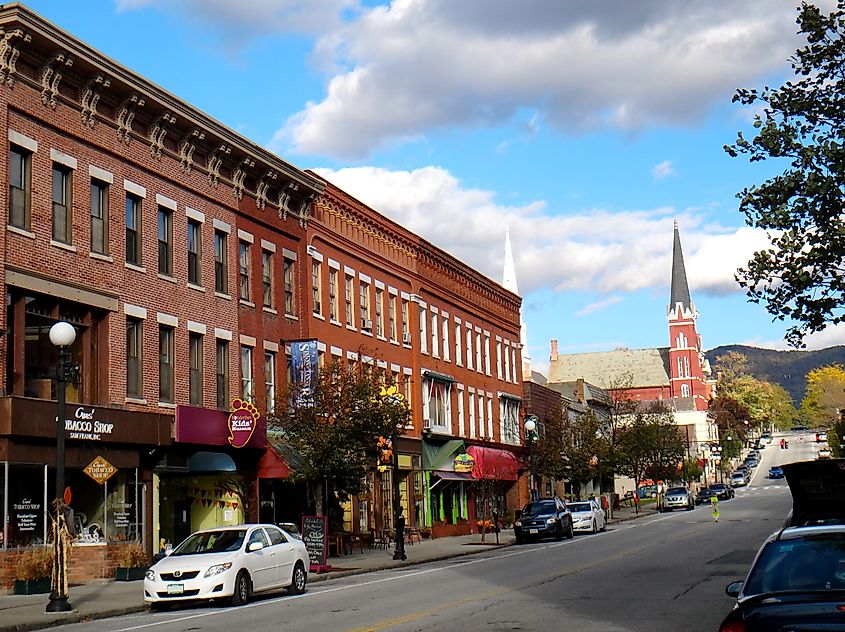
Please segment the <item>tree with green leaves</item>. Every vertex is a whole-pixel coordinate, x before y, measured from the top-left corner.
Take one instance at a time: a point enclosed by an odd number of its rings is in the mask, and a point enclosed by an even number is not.
[[[386,371],[372,366],[354,366],[339,362],[333,362],[319,371],[314,387],[308,397],[301,396],[307,385],[291,384],[276,406],[277,412],[268,416],[268,432],[277,431],[284,442],[299,454],[302,463],[290,475],[291,480],[308,484],[314,495],[317,514],[323,514],[323,500],[333,494],[341,502],[366,490],[366,474],[376,464],[379,437],[390,437],[393,430],[400,434],[410,420],[410,409],[391,383],[392,377]]]
[[[564,478],[572,483],[576,483],[580,487],[594,480],[600,473],[599,464],[605,451],[599,430],[600,425],[594,411],[588,410],[566,415],[563,427],[564,444],[563,455],[563,466]]]
[[[766,230],[772,246],[755,253],[752,260],[737,273],[737,280],[754,302],[765,302],[768,311],[778,320],[791,319],[786,338],[793,346],[801,346],[806,335],[845,320],[845,215],[842,211],[845,192],[845,0],[838,0],[836,9],[828,14],[811,4],[803,3],[798,8],[798,31],[807,41],[789,60],[795,78],[777,88],[739,89],[732,100],[761,112],[754,117],[754,137],[749,139],[741,131],[733,144],[725,146],[726,153],[734,157],[743,155],[753,162],[772,160],[784,170],[762,183],[745,188],[737,195],[748,225]]]
[[[564,461],[564,456],[566,449],[565,439],[566,433],[566,413],[562,407],[558,407],[547,415],[537,430],[537,438],[532,447],[533,453],[533,468],[536,476],[557,480],[567,480],[567,471]]]
[[[814,369],[807,374],[807,385],[804,399],[801,404],[802,417],[815,427],[827,428],[839,421],[841,409],[845,408],[845,368],[837,364],[831,364]]]

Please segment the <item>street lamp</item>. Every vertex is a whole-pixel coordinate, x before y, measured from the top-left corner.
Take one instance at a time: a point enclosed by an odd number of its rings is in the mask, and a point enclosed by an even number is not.
[[[534,479],[534,445],[537,440],[537,435],[536,430],[539,419],[533,415],[529,415],[524,421],[525,438],[529,448],[529,475],[528,482],[529,492],[531,500],[535,500]]]
[[[65,488],[65,429],[66,387],[72,372],[71,354],[69,348],[76,339],[76,330],[70,323],[61,321],[54,324],[49,331],[50,342],[58,348],[58,359],[56,375],[57,387],[57,406],[56,429],[57,435],[56,458],[56,499],[54,503],[54,521],[53,536],[54,556],[52,568],[50,600],[46,608],[46,612],[66,612],[72,610],[68,597],[66,566],[67,547],[60,523],[65,514],[64,492]]]
[[[397,425],[394,420],[391,424],[391,447],[392,451],[391,470],[394,524],[395,528],[396,544],[392,560],[403,560],[407,559],[404,546],[404,534],[405,520],[401,500],[401,491],[399,479],[399,459]],[[382,387],[380,393],[381,403],[395,406],[403,403],[404,398],[395,385],[386,387]]]

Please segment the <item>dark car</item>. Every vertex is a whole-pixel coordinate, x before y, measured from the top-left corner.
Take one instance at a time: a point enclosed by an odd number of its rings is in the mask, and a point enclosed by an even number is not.
[[[574,532],[572,516],[565,504],[559,497],[534,500],[530,502],[523,507],[521,514],[514,524],[514,530],[517,544],[521,544],[529,540],[550,537],[561,540],[565,537],[570,539],[574,537]]]
[[[773,466],[769,469],[768,476],[771,479],[780,479],[784,478],[784,474],[783,469],[779,466]]]
[[[725,589],[728,595],[737,599],[733,607],[720,626],[720,632],[786,630],[845,630],[842,607],[845,600],[845,459],[796,462],[782,466],[793,500],[793,506],[784,527],[767,538],[758,552],[744,581],[733,582]]]
[[[727,500],[731,499],[735,497],[735,490],[729,485],[722,483],[715,483],[710,486],[711,492],[715,493],[715,494],[719,500]]]
[[[695,505],[709,504],[711,503],[711,499],[715,494],[711,488],[707,487],[702,487],[697,493],[695,497]]]

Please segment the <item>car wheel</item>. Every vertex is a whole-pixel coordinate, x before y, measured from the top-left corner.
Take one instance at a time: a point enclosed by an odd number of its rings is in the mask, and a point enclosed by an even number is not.
[[[687,511],[693,510],[694,509],[694,505],[690,504],[688,504],[686,508]]]
[[[554,537],[556,541],[561,541],[563,538],[563,528],[561,523],[558,523],[557,528],[555,532],[555,536]]]
[[[241,570],[238,574],[235,580],[234,593],[231,599],[232,606],[239,606],[245,604],[249,599],[251,592],[251,584],[247,571]]]
[[[517,535],[516,538],[516,543],[517,545],[521,545],[525,543],[525,540],[523,536]]]
[[[607,524],[606,520],[605,520],[601,529],[601,532],[606,532],[607,530]]]
[[[567,539],[573,539],[574,537],[574,527],[572,522],[571,519],[568,525],[568,530],[566,535]]]
[[[296,563],[293,572],[291,583],[288,589],[289,594],[298,595],[304,593],[307,580],[307,574],[301,561]]]
[[[594,519],[592,523],[592,528],[591,530],[592,534],[598,533],[597,532],[598,530],[596,521]]]

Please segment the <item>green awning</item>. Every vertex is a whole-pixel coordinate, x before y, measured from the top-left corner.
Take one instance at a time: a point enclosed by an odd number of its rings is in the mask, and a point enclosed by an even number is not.
[[[423,376],[431,379],[443,382],[454,383],[458,380],[449,375],[429,370],[423,370]]]
[[[464,443],[462,440],[454,439],[441,444],[432,442],[425,440],[422,443],[422,465],[424,470],[454,470],[454,466],[450,467],[446,465],[456,452],[464,452]]]

